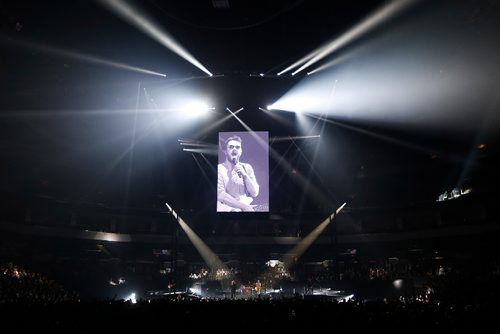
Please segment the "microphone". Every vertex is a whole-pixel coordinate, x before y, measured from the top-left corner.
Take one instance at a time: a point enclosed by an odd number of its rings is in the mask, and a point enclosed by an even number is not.
[[[239,163],[237,157],[233,157],[231,160],[231,161],[235,166]],[[239,171],[237,172],[239,177],[242,178],[242,175]]]

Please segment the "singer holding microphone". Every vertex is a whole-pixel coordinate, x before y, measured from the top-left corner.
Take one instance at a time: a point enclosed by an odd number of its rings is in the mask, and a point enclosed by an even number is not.
[[[259,193],[259,185],[257,182],[253,168],[249,163],[239,162],[242,154],[242,139],[238,136],[231,136],[225,140],[223,148],[224,149],[225,161],[218,165],[217,205],[217,212],[245,211],[254,211],[254,208],[250,204]]]

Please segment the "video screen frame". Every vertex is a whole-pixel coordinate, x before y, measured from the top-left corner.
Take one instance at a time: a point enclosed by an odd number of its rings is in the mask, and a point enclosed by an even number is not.
[[[269,131],[236,131],[234,132],[219,132],[219,149],[217,171],[217,212],[269,212]]]

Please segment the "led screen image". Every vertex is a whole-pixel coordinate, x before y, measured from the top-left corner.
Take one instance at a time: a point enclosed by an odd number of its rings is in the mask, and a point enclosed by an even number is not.
[[[217,212],[269,212],[269,149],[268,145],[269,141],[269,137],[268,132],[262,131],[256,132],[219,132],[219,152],[217,188]]]

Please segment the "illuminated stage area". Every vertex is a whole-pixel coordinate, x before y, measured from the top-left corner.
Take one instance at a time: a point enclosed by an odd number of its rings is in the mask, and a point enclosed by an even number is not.
[[[213,291],[208,290],[203,291],[203,287],[199,287],[200,291],[195,285],[190,292],[162,290],[156,291],[147,291],[143,298],[151,300],[174,300],[185,299],[190,300],[206,299],[225,300],[229,299],[238,300],[283,300],[292,299],[319,300],[337,302],[347,302],[355,299],[354,294],[339,290],[335,290],[328,288],[309,289],[305,287],[292,288],[289,292],[282,289],[266,289],[258,294],[253,286],[244,286],[236,290],[236,294],[232,296],[231,290],[216,289]]]

